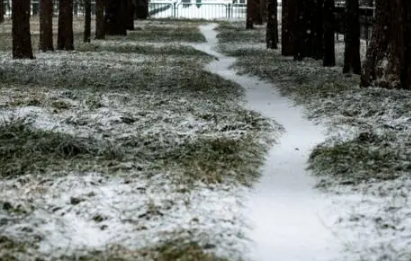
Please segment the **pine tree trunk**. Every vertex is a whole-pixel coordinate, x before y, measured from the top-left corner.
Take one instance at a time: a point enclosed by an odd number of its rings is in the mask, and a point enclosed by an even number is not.
[[[0,23],[4,22],[4,17],[5,9],[4,2],[1,0],[0,1]]]
[[[53,15],[53,1],[51,0],[41,0],[40,3],[40,34],[39,49],[44,52],[48,51],[52,51],[54,50],[53,43],[53,21],[52,23]]]
[[[277,4],[278,6],[277,0],[267,0],[267,19],[266,38],[266,42],[267,48],[272,49],[277,49],[278,39],[278,30],[277,9]]]
[[[359,0],[346,0],[346,7],[344,16],[345,22],[345,34],[344,38],[345,44],[343,73],[348,73],[361,74],[360,44],[360,33],[359,10]]]
[[[105,31],[107,35],[127,35],[126,25],[127,23],[127,11],[126,0],[107,0],[106,4],[105,25]]]
[[[30,29],[30,0],[20,0],[12,2],[12,49],[13,59],[32,59],[34,58],[32,49]]]
[[[376,0],[376,8],[375,21],[373,27],[373,31],[369,47],[367,51],[366,60],[362,68],[361,83],[362,87],[374,86],[386,88],[398,88],[411,89],[411,57],[410,53],[411,11],[409,0],[388,1],[384,0]]]
[[[59,3],[58,32],[57,49],[60,50],[74,50],[74,46],[73,23],[73,0],[60,0]]]
[[[248,2],[247,0],[246,17],[246,29],[253,29],[254,25],[253,18],[253,2],[250,0]]]
[[[323,35],[324,37],[323,18],[323,8],[324,0],[314,0],[316,1],[315,5],[316,5],[310,18],[314,20],[313,28],[314,40],[313,47],[315,48],[314,51],[312,58],[319,59],[323,59],[324,55],[324,40]]]
[[[260,10],[262,21],[263,23],[267,22],[267,0],[260,0]]]
[[[281,36],[281,47],[283,56],[294,56],[295,31],[296,32],[295,24],[296,26],[296,8],[297,0],[282,0],[282,13]]]
[[[323,17],[323,21],[324,35],[323,39],[324,43],[324,47],[323,66],[331,67],[336,65],[335,54],[335,31],[334,26],[335,22],[334,11],[334,0],[324,0]]]
[[[104,16],[105,5],[104,0],[96,0],[96,33],[95,38],[98,39],[104,39],[105,37],[105,31],[104,27],[105,23]]]
[[[91,42],[91,0],[84,0],[85,17],[84,30],[84,36],[83,40],[86,44],[87,43]]]
[[[262,13],[261,10],[261,5],[260,7],[261,1],[259,0],[249,0],[247,1],[252,1],[252,3],[254,6],[252,10],[253,10],[253,18],[254,24],[258,25],[262,25],[263,23]]]
[[[315,0],[302,0],[297,2],[297,11],[296,28],[295,26],[296,31],[294,40],[294,60],[301,60],[306,57],[317,58],[317,50],[318,46],[316,46],[317,37],[315,31],[316,33],[317,25],[315,16],[317,7]]]
[[[148,17],[149,10],[148,9],[148,0],[137,0],[136,13],[136,17],[137,19],[146,20]]]
[[[129,30],[134,30],[134,22],[135,8],[134,4],[132,0],[128,0],[127,15],[127,22],[126,29]]]

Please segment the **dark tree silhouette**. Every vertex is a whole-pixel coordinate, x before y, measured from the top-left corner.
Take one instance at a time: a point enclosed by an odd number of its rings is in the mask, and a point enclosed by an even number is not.
[[[134,26],[135,7],[135,4],[133,0],[128,0],[127,5],[127,18],[126,29],[129,30],[133,30],[135,29]]]
[[[106,0],[105,17],[105,31],[107,35],[127,35],[127,31],[126,27],[127,23],[127,0]]]
[[[30,0],[20,0],[12,2],[12,53],[13,59],[32,59],[34,58],[32,49],[30,29]]]
[[[4,2],[1,0],[0,1],[0,23],[4,22],[4,15],[5,11]]]
[[[149,12],[148,0],[136,0],[136,18],[139,19],[144,20],[148,18]]]
[[[359,0],[347,0],[345,10],[344,16],[345,24],[345,34],[344,38],[345,44],[343,73],[348,73],[361,74],[360,44],[360,31],[359,10]]]
[[[331,67],[336,65],[335,57],[335,31],[334,27],[335,23],[334,10],[335,5],[334,4],[334,0],[324,0],[323,15],[323,22],[324,36],[323,34],[324,47],[323,66],[329,66]]]
[[[272,49],[277,49],[278,39],[278,24],[277,11],[277,7],[278,3],[277,0],[267,0],[267,19],[266,38],[266,42],[267,48]]]
[[[59,3],[58,32],[57,49],[62,50],[74,50],[74,46],[73,23],[73,0],[60,0]]]
[[[246,29],[253,29],[254,27],[254,21],[255,15],[254,15],[257,10],[256,9],[254,2],[256,0],[249,0],[248,2],[247,0],[246,15]]]
[[[282,0],[282,15],[281,38],[281,48],[283,56],[294,56],[294,48],[296,28],[297,10],[297,0]]]
[[[85,19],[84,28],[84,36],[83,41],[87,43],[89,43],[91,40],[91,0],[84,0]]]
[[[105,4],[105,0],[96,0],[96,33],[95,38],[98,39],[104,39],[105,37],[105,31],[104,27],[105,23],[104,16]]]
[[[53,1],[51,0],[41,0],[40,3],[40,34],[39,49],[44,52],[48,51],[52,51],[54,50],[53,43],[53,21],[52,23],[53,15]]]

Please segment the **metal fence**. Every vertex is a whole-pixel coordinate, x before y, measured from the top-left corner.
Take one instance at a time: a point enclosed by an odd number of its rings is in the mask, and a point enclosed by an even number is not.
[[[167,18],[190,19],[224,20],[231,19],[245,19],[246,15],[246,3],[241,3],[213,2],[201,2],[201,0],[196,0],[196,2],[189,2],[185,1],[177,2],[161,2],[163,3],[155,2],[149,2],[149,13],[151,18]]]

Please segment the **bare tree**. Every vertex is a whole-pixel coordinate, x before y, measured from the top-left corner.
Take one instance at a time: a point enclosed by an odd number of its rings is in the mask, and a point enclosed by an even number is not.
[[[62,50],[74,50],[74,46],[73,23],[73,0],[60,0],[59,3],[58,32],[57,49]]]
[[[48,51],[52,51],[54,50],[53,43],[53,27],[52,23],[53,15],[53,1],[51,0],[41,0],[40,3],[40,36],[39,49],[44,52]]]
[[[30,29],[30,0],[19,0],[17,1],[12,1],[12,49],[13,59],[32,59],[34,58],[32,49]]]
[[[85,43],[89,43],[91,40],[91,0],[84,0],[85,17],[84,30],[84,36],[83,40]]]
[[[104,0],[96,0],[96,34],[95,38],[98,39],[104,39],[105,37],[105,30],[104,28],[105,22],[104,18],[105,2]]]
[[[278,39],[278,27],[277,8],[278,4],[277,0],[267,0],[267,19],[266,38],[266,42],[267,48],[272,49],[277,49]]]
[[[343,73],[348,73],[361,74],[360,44],[360,36],[359,5],[359,0],[346,0],[346,4],[344,16],[345,24],[345,34],[344,38],[345,44]]]
[[[376,13],[370,45],[367,51],[366,60],[362,69],[361,82],[361,86],[367,87],[372,85],[387,88],[398,88],[411,89],[411,4],[409,0],[388,1],[384,0],[376,0]]]

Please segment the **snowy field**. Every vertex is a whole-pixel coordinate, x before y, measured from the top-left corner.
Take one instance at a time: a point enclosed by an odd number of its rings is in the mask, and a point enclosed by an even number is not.
[[[201,69],[214,58],[187,45],[205,41],[195,23],[161,22],[150,21],[137,24],[140,30],[130,33],[126,38],[110,37],[105,41],[92,41],[91,45],[81,43],[81,20],[76,20],[75,52],[63,52],[35,53],[36,60],[11,61],[10,22],[1,25],[0,79],[0,260],[239,260],[247,248],[247,220],[242,213],[243,197],[258,178],[265,153],[279,131],[279,125],[240,105],[245,91],[238,85]],[[37,46],[38,36],[34,32],[32,45]],[[35,32],[38,21],[34,20],[32,27]],[[156,43],[173,42],[166,46]]]

